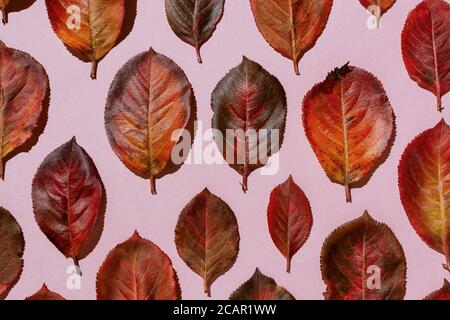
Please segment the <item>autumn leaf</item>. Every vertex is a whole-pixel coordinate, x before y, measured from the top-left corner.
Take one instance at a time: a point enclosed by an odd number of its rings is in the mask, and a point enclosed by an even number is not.
[[[105,57],[116,44],[121,34],[124,20],[125,10],[125,0],[91,0],[87,1],[83,0],[45,0],[47,8],[48,16],[54,31],[70,52],[82,61],[92,63],[91,78],[96,79],[98,62]]]
[[[326,239],[322,249],[321,260],[322,277],[327,287],[327,292],[323,294],[327,300],[402,300],[405,294],[406,286],[406,259],[401,245],[392,230],[387,226],[374,220],[367,211],[362,216],[339,227]]]
[[[310,234],[313,222],[312,214],[309,202],[302,189],[296,184],[291,175],[284,183],[278,186],[272,191],[268,208],[268,221],[269,231],[273,241],[278,249],[287,260],[287,272],[289,273],[291,269],[291,262],[292,258],[304,244],[308,238]]]
[[[314,86],[304,99],[303,104],[303,123],[307,137],[320,163],[330,180],[345,187],[346,198],[347,202],[352,202],[351,189],[364,186],[378,167],[388,156],[395,134],[395,120],[393,110],[382,84],[377,78],[370,73],[359,68],[346,65],[331,72],[325,81]]]
[[[266,165],[269,157],[278,152],[283,142],[287,112],[287,103],[285,91],[277,78],[270,74],[261,66],[243,56],[242,63],[230,71],[218,84],[212,94],[212,108],[214,113],[212,124],[215,141],[227,163],[243,177],[242,188],[245,193],[248,189],[248,177],[253,171]]]
[[[305,0],[301,1],[293,0],[249,0],[258,29],[265,39],[275,50],[288,59],[292,60],[296,74],[300,75],[298,65],[304,54],[314,47],[318,39],[325,29],[333,4],[333,0]]]
[[[22,231],[20,226],[12,215],[5,209],[0,207],[0,299],[4,299],[12,288],[20,278],[23,268],[23,258],[25,243]]]
[[[376,17],[377,21],[377,28],[380,28],[380,20],[381,16],[385,14],[396,2],[396,0],[359,0],[360,3],[372,14]]]
[[[443,111],[442,101],[442,97],[450,91],[450,43],[449,39],[450,21],[450,6],[446,1],[440,0],[425,0],[409,13],[402,34],[402,50],[404,63],[411,79],[415,81],[420,87],[433,93],[437,99],[437,107],[438,111]]]
[[[130,239],[119,245],[109,252],[97,275],[97,300],[176,300],[181,299],[181,293],[176,272],[173,268],[169,257],[156,245],[150,241],[142,238],[136,231]]]
[[[444,268],[450,271],[450,196],[448,192],[450,188],[450,128],[443,119],[435,128],[426,131],[414,139],[407,147],[401,159],[398,172],[399,178],[399,189],[402,202],[410,222],[417,233],[430,248],[444,255],[445,259]]]
[[[282,287],[278,286],[276,282],[272,279],[261,273],[259,269],[256,269],[254,275],[246,282],[240,287],[230,296],[230,300],[273,300],[271,301],[280,300],[295,300],[291,293]]]
[[[198,62],[202,64],[200,49],[212,36],[224,13],[224,6],[225,0],[165,0],[166,15],[169,23],[174,33],[182,40],[195,48]]]
[[[44,109],[45,100],[49,92],[49,84],[46,72],[42,66],[32,57],[28,54],[11,48],[6,47],[4,43],[0,41],[0,66],[2,73],[0,80],[0,98],[2,102],[0,106],[0,179],[4,179],[4,166],[6,161],[13,156],[28,142],[36,135],[40,120],[45,111]]]
[[[450,283],[446,280],[444,280],[444,284],[442,288],[428,295],[424,300],[450,300]]]
[[[0,0],[0,9],[2,12],[2,21],[4,25],[8,23],[8,8],[10,1],[11,0]]]
[[[204,279],[204,289],[206,294],[211,297],[211,286],[219,277],[227,272],[234,264],[238,256],[240,239],[237,221],[235,215],[231,209],[224,201],[205,189],[187,204],[180,214],[175,232],[175,242],[179,255],[190,269]]]
[[[54,300],[66,300],[66,299],[57,293],[50,291],[44,283],[42,287],[38,292],[37,292],[31,296],[26,298],[25,300],[34,300],[41,301],[45,300],[49,301]]]
[[[103,196],[103,184],[93,161],[83,148],[79,146],[74,138],[48,155],[39,167],[33,181],[32,190],[33,207],[35,218],[41,230],[63,255],[74,260],[75,265],[79,267],[78,261],[81,247],[89,238],[102,206]]]
[[[105,113],[105,125],[110,144],[113,150],[127,168],[140,177],[150,180],[152,194],[156,194],[156,179],[164,176],[171,163],[172,152],[181,134],[181,130],[186,129],[190,118],[195,113],[196,103],[192,87],[182,69],[175,62],[151,49],[149,51],[139,54],[126,63],[117,74],[110,88]]]

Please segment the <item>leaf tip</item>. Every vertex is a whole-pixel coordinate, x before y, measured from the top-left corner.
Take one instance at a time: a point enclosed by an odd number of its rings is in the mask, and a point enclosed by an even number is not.
[[[134,240],[138,240],[142,239],[142,238],[137,230],[136,229],[130,239]]]

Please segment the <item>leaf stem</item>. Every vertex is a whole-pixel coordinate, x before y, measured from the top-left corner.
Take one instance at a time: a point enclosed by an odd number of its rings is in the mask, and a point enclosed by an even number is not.
[[[151,194],[153,195],[157,195],[156,184],[156,180],[154,176],[152,175],[150,178],[150,182]]]
[[[440,94],[438,94],[437,97],[437,109],[440,113],[441,112],[443,111],[442,102],[442,98]]]
[[[294,70],[296,75],[298,76],[300,75],[298,62],[296,62],[293,58],[292,62],[293,61]]]
[[[92,80],[96,80],[97,78],[98,63],[97,60],[93,60],[92,62],[91,75],[90,75]]]
[[[8,14],[6,10],[6,7],[2,12],[2,21],[5,26],[8,22]]]
[[[244,167],[243,180],[241,185],[242,187],[243,192],[246,193],[247,193],[248,189],[248,174],[247,169],[248,168]]]
[[[74,257],[73,260],[74,264],[77,269],[77,272],[80,277],[82,276],[82,272],[80,266],[78,257]]]
[[[2,156],[0,154],[0,180],[4,180],[4,165]]]
[[[198,63],[202,64],[203,63],[201,55],[200,48],[199,46],[196,46],[196,51],[197,59]]]
[[[351,189],[348,183],[345,184],[345,189],[346,201],[347,203],[351,203],[352,201]]]
[[[289,273],[291,272],[291,259],[292,261],[291,257],[288,257],[287,260],[287,265],[286,272]]]
[[[204,289],[205,295],[206,293],[209,298],[211,297],[211,286],[206,282],[208,281],[204,280]]]

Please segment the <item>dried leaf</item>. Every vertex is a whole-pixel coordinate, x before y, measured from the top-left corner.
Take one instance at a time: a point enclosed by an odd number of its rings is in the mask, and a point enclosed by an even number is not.
[[[322,249],[321,260],[322,277],[327,286],[327,292],[323,294],[327,300],[403,300],[406,289],[406,259],[401,245],[390,228],[384,224],[375,221],[366,210],[363,216],[339,227],[327,238]]]
[[[181,133],[181,129],[185,129],[196,106],[193,90],[185,74],[177,64],[165,56],[150,49],[149,51],[139,54],[126,63],[117,74],[110,89],[105,112],[105,125],[111,147],[127,168],[140,177],[151,180],[151,193],[156,194],[155,180],[164,175],[171,162],[171,155]]]
[[[104,58],[117,43],[122,31],[125,13],[125,0],[45,0],[47,8],[48,16],[54,31],[70,52],[82,61],[92,63],[91,78],[96,80],[97,74],[97,65],[100,60]]]
[[[380,28],[380,22],[381,16],[385,14],[396,2],[396,0],[359,0],[359,1],[370,13],[376,17],[377,21],[377,28]]]
[[[296,184],[291,176],[284,183],[278,186],[272,191],[268,208],[268,221],[269,231],[273,241],[278,249],[287,260],[287,272],[289,273],[291,269],[291,262],[292,258],[304,244],[309,237],[313,222],[311,208],[308,200],[302,189]]]
[[[428,295],[424,300],[450,300],[450,283],[446,280],[444,280],[444,284],[442,288]]]
[[[446,263],[443,267],[450,271],[450,196],[448,192],[450,188],[450,128],[443,119],[435,128],[426,131],[414,139],[405,150],[399,165],[399,185],[401,200],[410,222],[417,233],[428,246],[445,256]]]
[[[250,0],[251,6],[256,23],[259,30],[269,44],[278,52],[285,57],[292,60],[297,75],[299,75],[299,69],[298,64],[306,52],[314,47],[318,39],[325,29],[333,4],[333,0],[305,0],[301,1],[293,0]]]
[[[230,71],[218,84],[212,94],[212,107],[214,114],[211,126],[215,129],[214,137],[221,153],[230,166],[243,177],[242,187],[245,193],[248,189],[248,177],[253,171],[266,165],[269,157],[279,151],[283,141],[287,111],[287,103],[285,91],[277,78],[270,74],[261,66],[243,56],[242,63]]]
[[[142,238],[136,231],[130,239],[112,249],[103,263],[97,275],[97,300],[176,300],[181,299],[181,293],[176,272],[173,268],[169,257],[156,245],[150,241]]]
[[[204,290],[207,295],[211,297],[211,286],[217,278],[226,273],[234,264],[238,256],[240,239],[237,221],[233,212],[229,206],[221,199],[205,189],[193,199],[189,203],[182,211],[178,220],[175,232],[175,241],[179,255],[190,268],[204,280]]]
[[[415,9],[410,12],[404,27],[402,35],[402,47],[403,59],[407,70],[412,80],[418,83],[419,86],[433,93],[437,98],[437,107],[438,111],[443,111],[442,101],[442,97],[450,91],[450,43],[448,30],[450,30],[450,6],[446,1],[440,0],[425,0],[418,5]]]
[[[31,296],[26,298],[25,300],[36,300],[40,301],[47,300],[49,301],[54,300],[66,300],[66,299],[57,293],[50,291],[44,283],[42,287],[38,292],[37,292]]]
[[[382,84],[377,78],[370,73],[359,68],[346,65],[330,73],[325,81],[316,85],[306,96],[303,103],[303,121],[306,134],[319,161],[330,180],[345,187],[347,202],[351,202],[351,188],[361,187],[366,184],[376,169],[388,156],[395,134],[395,122],[393,110]]]
[[[2,20],[3,24],[7,24],[8,22],[8,6],[10,2],[10,0],[0,0],[0,9],[2,12]]]
[[[0,207],[0,299],[4,299],[9,292],[16,283],[20,277],[23,269],[23,256],[25,245],[23,234],[20,226],[10,212]]]
[[[201,47],[211,38],[224,13],[224,6],[225,0],[165,0],[166,15],[169,23],[173,31],[180,39],[194,47],[196,49],[197,59],[199,63],[203,63],[200,52]]]
[[[240,287],[230,296],[230,300],[273,300],[295,300],[291,293],[282,287],[278,286],[276,282],[271,278],[261,273],[259,269],[256,269],[254,275],[246,282]]]
[[[103,196],[103,184],[93,161],[83,148],[79,146],[74,138],[47,156],[38,169],[33,181],[32,192],[33,208],[36,220],[41,230],[63,255],[68,258],[72,258],[77,266],[81,247],[89,238],[101,208]]]
[[[2,71],[2,75],[0,78],[0,98],[2,102],[0,106],[0,179],[4,178],[4,166],[5,162],[26,144],[35,135],[44,110],[44,104],[49,88],[48,78],[45,70],[37,61],[28,54],[17,50],[6,47],[4,43],[0,41],[0,67]]]

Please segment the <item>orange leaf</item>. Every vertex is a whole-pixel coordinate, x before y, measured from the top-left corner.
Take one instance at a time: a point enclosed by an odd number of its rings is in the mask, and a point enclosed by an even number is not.
[[[376,169],[386,158],[391,148],[395,132],[395,122],[393,110],[385,91],[380,81],[370,73],[359,68],[346,65],[330,73],[325,81],[316,85],[306,96],[303,103],[303,121],[306,134],[321,165],[332,182],[340,184],[345,187],[347,202],[351,202],[351,188],[361,187],[366,184]]]
[[[43,67],[33,58],[29,54],[13,49],[6,47],[4,43],[0,41],[0,66],[2,73],[0,81],[0,179],[4,179],[4,163],[18,152],[38,133],[38,128],[43,115],[45,111],[45,99],[48,97],[49,89],[48,77]]]
[[[399,165],[399,187],[402,203],[413,227],[418,234],[429,247],[445,256],[446,263],[444,268],[450,271],[450,167],[450,128],[443,119],[435,128],[426,131],[414,139],[405,150]]]
[[[274,49],[285,57],[293,61],[296,74],[299,75],[298,63],[307,51],[313,48],[326,26],[334,0],[304,0],[300,1],[294,0],[250,0],[252,10],[258,28],[266,40]]]
[[[155,180],[165,175],[171,164],[172,151],[178,140],[174,139],[174,135],[180,136],[179,129],[185,129],[191,117],[195,116],[196,103],[192,87],[182,69],[174,62],[165,56],[150,49],[149,51],[139,54],[126,63],[117,74],[110,89],[105,112],[105,125],[110,144],[116,154],[128,169],[137,175],[151,181],[151,193],[156,194]]]
[[[121,34],[125,13],[125,0],[46,0],[46,4],[49,18],[54,31],[63,42],[69,51],[83,62],[92,62],[91,78],[96,79],[98,62],[105,57],[110,50],[115,46]]]

